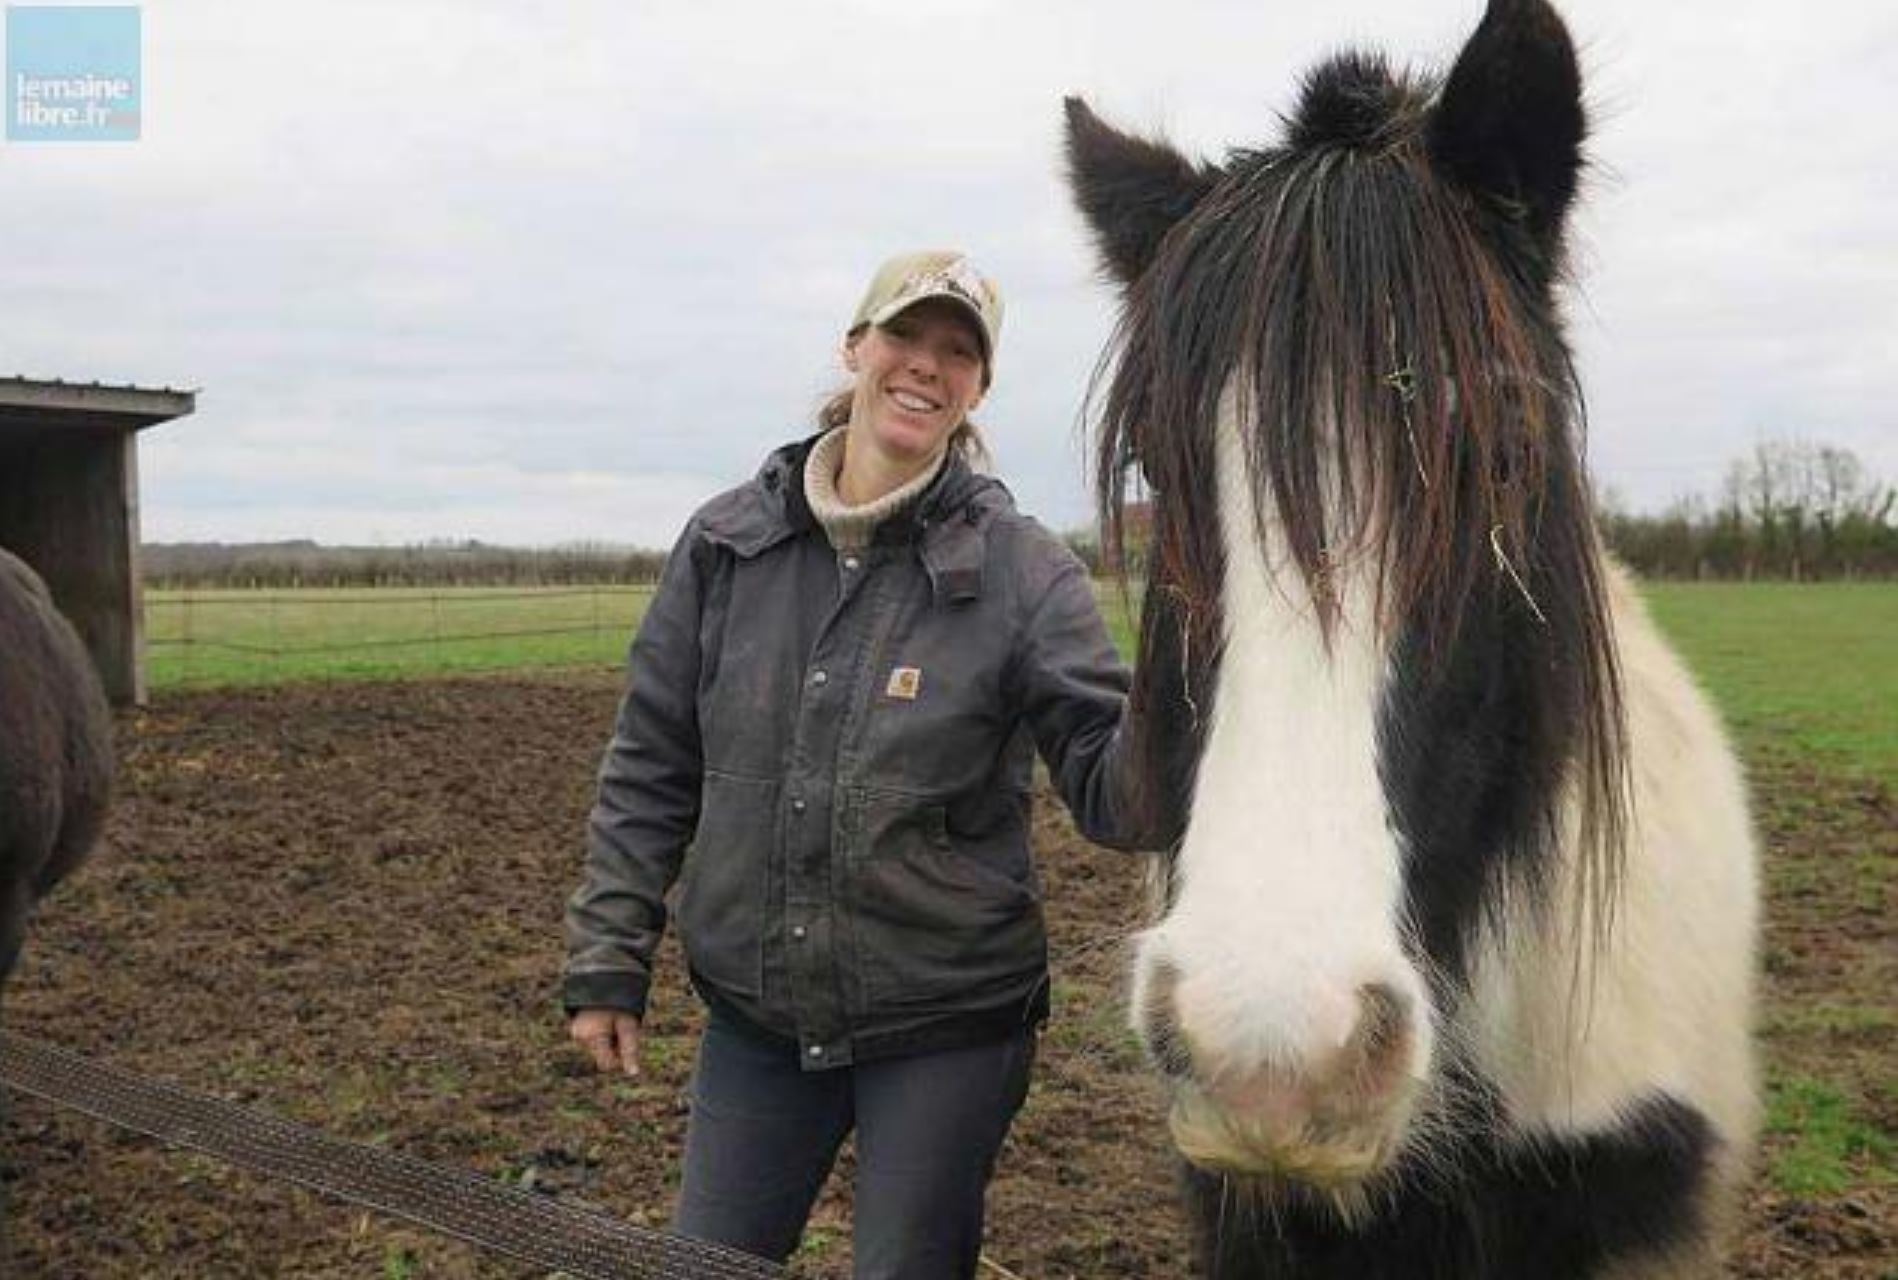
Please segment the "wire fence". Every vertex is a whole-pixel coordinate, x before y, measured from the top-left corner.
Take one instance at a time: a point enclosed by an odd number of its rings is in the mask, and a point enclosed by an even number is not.
[[[623,662],[627,644],[653,594],[653,586],[601,585],[581,587],[523,588],[241,589],[148,591],[144,599],[149,682],[155,688],[313,680],[397,678],[529,668],[615,668]]]

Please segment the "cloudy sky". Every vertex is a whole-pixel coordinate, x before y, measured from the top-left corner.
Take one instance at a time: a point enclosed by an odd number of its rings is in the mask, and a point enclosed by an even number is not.
[[[162,0],[143,6],[144,136],[135,144],[0,144],[8,303],[0,312],[0,373],[200,388],[198,414],[143,437],[143,526],[148,540],[314,537],[336,543],[467,537],[527,545],[589,539],[663,546],[696,503],[747,474],[839,381],[837,335],[875,261],[907,246],[962,245],[1004,284],[1010,303],[996,390],[983,414],[1021,504],[1060,528],[1088,519],[1077,411],[1113,309],[1057,173],[1059,98],[1079,90],[1108,118],[1208,155],[1271,137],[1299,70],[1338,45],[1365,41],[1427,66],[1444,66],[1479,15],[1479,1],[1335,0],[1321,6],[1202,0],[875,0],[492,4],[468,0]],[[1570,310],[1590,399],[1597,480],[1636,507],[1715,487],[1728,459],[1770,435],[1849,446],[1888,480],[1898,478],[1897,10],[1869,0],[1570,0],[1595,107],[1594,174],[1578,227],[1583,285]]]

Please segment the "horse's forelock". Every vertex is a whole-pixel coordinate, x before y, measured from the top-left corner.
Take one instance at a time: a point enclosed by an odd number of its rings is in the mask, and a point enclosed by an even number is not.
[[[1316,67],[1303,78],[1298,106],[1289,122],[1289,146],[1301,151],[1331,144],[1377,150],[1414,131],[1428,98],[1419,84],[1394,72],[1382,53],[1346,50]]]

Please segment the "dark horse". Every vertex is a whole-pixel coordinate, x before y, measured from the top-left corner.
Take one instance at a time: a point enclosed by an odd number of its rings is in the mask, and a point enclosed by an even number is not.
[[[1125,293],[1122,319],[1101,376],[1099,478],[1109,539],[1118,544],[1130,478],[1137,471],[1153,503],[1135,703],[1147,806],[1191,815],[1163,873],[1164,914],[1139,943],[1133,1021],[1166,1081],[1205,1271],[1215,1277],[1588,1278],[1709,1274],[1757,1124],[1749,1031],[1756,918],[1755,856],[1742,783],[1717,721],[1596,541],[1582,460],[1580,399],[1555,300],[1585,131],[1579,71],[1564,23],[1543,0],[1497,0],[1443,79],[1400,73],[1372,54],[1342,54],[1310,73],[1282,141],[1207,165],[1113,130],[1071,99],[1067,142],[1075,195]]]
[[[0,988],[18,958],[33,904],[83,859],[100,832],[107,806],[113,770],[109,709],[96,670],[79,637],[55,606],[45,585],[23,561],[0,549]]]

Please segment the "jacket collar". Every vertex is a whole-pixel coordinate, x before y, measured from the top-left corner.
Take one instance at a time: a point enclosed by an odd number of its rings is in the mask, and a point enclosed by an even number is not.
[[[1013,503],[1004,485],[991,477],[975,475],[961,457],[952,455],[933,489],[922,496],[914,519],[919,555],[938,603],[960,603],[977,599],[983,594],[987,533],[996,515]]]
[[[705,536],[747,560],[798,534],[818,526],[804,498],[800,479],[804,460],[819,437],[815,435],[774,449],[751,481],[712,501],[700,516]]]
[[[973,472],[963,458],[952,452],[932,483],[909,510],[885,523],[878,531],[873,545],[915,544],[938,603],[977,599],[983,592],[987,532],[995,517],[1013,506],[1012,496],[998,479]],[[819,436],[814,435],[780,447],[769,455],[753,480],[710,506],[701,518],[706,535],[744,559],[753,558],[789,539],[819,529],[803,493],[802,477],[805,460]]]

